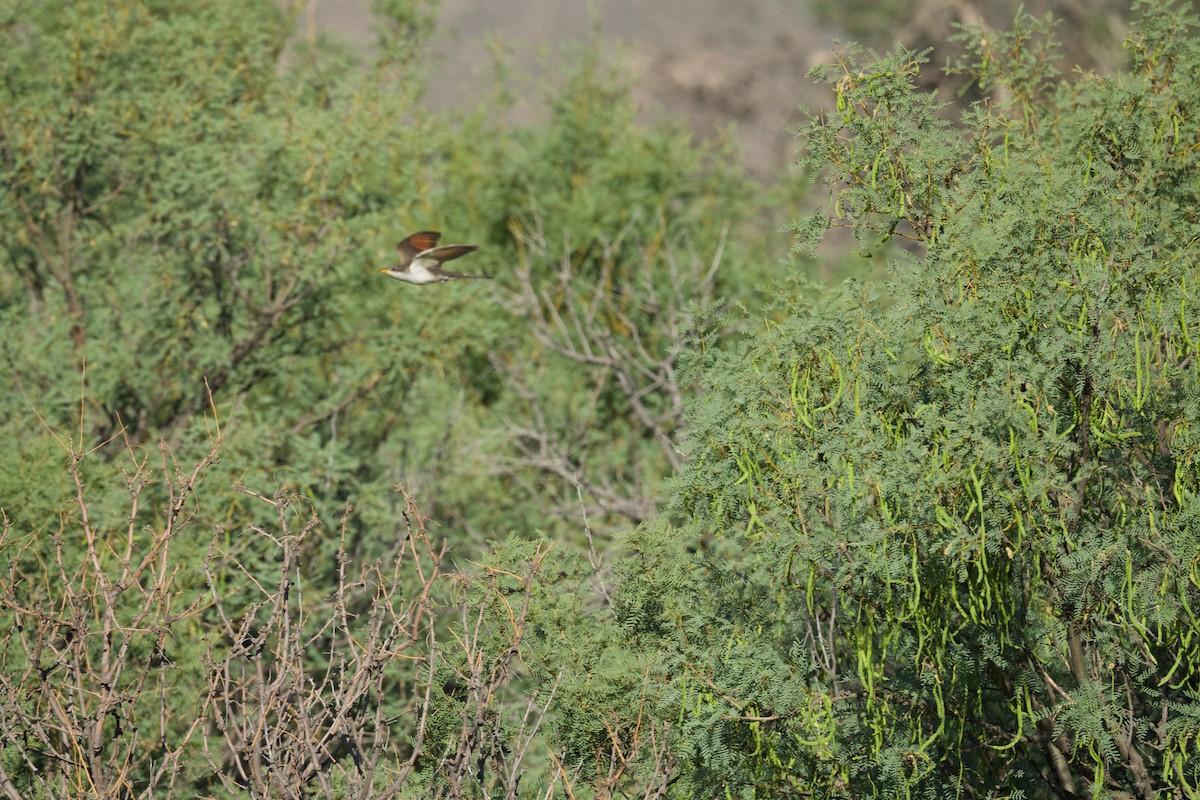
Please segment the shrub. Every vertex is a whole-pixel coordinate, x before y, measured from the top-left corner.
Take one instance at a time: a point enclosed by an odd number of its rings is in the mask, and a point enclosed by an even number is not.
[[[1196,609],[1200,607],[1197,334],[1200,330],[1197,193],[1200,188],[1200,53],[1188,13],[1166,3],[1143,3],[1127,71],[1108,79],[1084,73],[1055,87],[982,51],[973,71],[991,81],[1009,82],[1010,107],[975,106],[951,125],[942,106],[915,87],[921,55],[900,49],[863,63],[852,50],[815,74],[835,90],[836,108],[799,128],[804,164],[828,177],[829,208],[794,225],[802,241],[815,241],[830,224],[851,227],[866,248],[895,237],[908,241],[885,288],[851,282],[821,301],[784,300],[786,315],[737,348],[701,359],[707,389],[691,418],[687,464],[678,483],[678,507],[695,521],[681,531],[659,523],[634,536],[619,595],[620,617],[637,646],[653,641],[667,676],[659,713],[681,720],[676,747],[684,776],[697,793],[768,796],[802,792],[825,797],[1162,796],[1196,791],[1199,783]]]

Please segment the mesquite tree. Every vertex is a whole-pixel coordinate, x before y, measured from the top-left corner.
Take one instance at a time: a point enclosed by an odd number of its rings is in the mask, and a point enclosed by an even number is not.
[[[694,414],[679,506],[695,520],[685,532],[650,528],[635,537],[618,596],[624,624],[639,644],[657,640],[671,684],[659,699],[680,722],[677,756],[691,759],[691,780],[744,796],[1139,797],[1185,796],[1200,788],[1200,638],[1199,438],[1200,257],[1200,49],[1188,16],[1166,2],[1144,3],[1127,70],[1111,79],[1083,73],[1056,87],[1040,42],[1053,42],[1044,24],[1024,17],[1012,35],[964,31],[974,62],[961,66],[1010,103],[972,108],[953,125],[939,102],[915,86],[921,55],[902,50],[861,62],[852,50],[815,74],[834,88],[837,109],[798,128],[805,166],[828,180],[829,207],[795,225],[799,241],[817,241],[830,226],[849,227],[866,251],[900,242],[886,288],[854,283],[819,303],[791,302],[785,317],[731,353],[711,354],[702,363],[709,390]]]

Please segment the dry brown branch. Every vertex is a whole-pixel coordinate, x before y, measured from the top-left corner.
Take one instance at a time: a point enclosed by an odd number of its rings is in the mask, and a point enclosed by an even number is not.
[[[219,435],[190,471],[180,473],[164,451],[159,470],[150,470],[150,456],[125,445],[131,467],[123,470],[129,500],[126,520],[98,520],[90,509],[84,475],[85,459],[97,450],[83,451],[82,444],[67,446],[73,509],[64,511],[47,549],[36,533],[18,535],[7,523],[0,537],[0,551],[9,555],[9,569],[0,578],[0,604],[10,616],[0,631],[0,741],[16,754],[16,767],[0,765],[0,786],[8,797],[24,796],[17,784],[54,796],[124,797],[153,795],[172,784],[200,721],[174,726],[165,716],[165,692],[175,665],[169,652],[172,629],[197,614],[205,604],[203,594],[180,597],[175,584],[178,568],[172,556],[190,522],[189,505],[200,481],[215,460],[222,440]],[[150,487],[166,491],[162,514],[151,512],[142,500]],[[162,699],[156,714],[154,698]]]
[[[429,678],[435,659],[432,594],[441,577],[446,545],[433,545],[420,515],[409,504],[409,535],[388,561],[360,564],[355,572],[346,550],[350,508],[343,514],[336,557],[338,579],[332,596],[315,605],[304,603],[301,562],[309,540],[323,531],[320,521],[311,516],[296,530],[293,498],[278,492],[274,498],[256,495],[274,515],[272,530],[252,525],[249,531],[271,543],[278,551],[278,578],[273,585],[255,584],[257,599],[228,598],[218,589],[217,565],[237,558],[214,552],[206,565],[220,627],[204,658],[210,686],[201,714],[213,723],[203,733],[205,753],[215,778],[231,791],[249,791],[256,796],[301,797],[314,787],[327,795],[334,793],[334,775],[345,797],[388,797],[398,791],[420,756],[423,732],[429,709]],[[406,746],[391,735],[390,715],[416,720],[414,742]],[[393,789],[380,793],[380,782],[390,783]]]
[[[455,656],[454,678],[459,693],[465,697],[458,734],[448,743],[438,760],[438,772],[447,777],[444,784],[429,795],[440,799],[474,796],[482,789],[487,796],[516,797],[524,769],[522,765],[532,737],[553,696],[553,689],[539,712],[535,712],[537,697],[530,698],[520,731],[528,731],[532,724],[534,733],[517,734],[514,753],[503,734],[503,718],[498,702],[511,676],[513,660],[518,656],[525,633],[531,602],[549,546],[538,547],[522,575],[486,565],[478,579],[469,579],[463,574],[456,576],[464,595],[472,589],[483,594],[475,603],[459,602],[459,623],[451,633],[459,649]],[[494,642],[497,619],[507,634]]]
[[[726,230],[710,260],[702,259],[684,243],[668,242],[665,222],[652,242],[637,242],[631,251],[643,254],[639,263],[632,263],[626,254],[639,216],[633,213],[628,223],[610,237],[599,236],[588,245],[586,261],[568,235],[548,232],[537,208],[533,208],[525,222],[511,226],[519,248],[514,277],[518,287],[508,295],[507,304],[547,352],[580,368],[586,377],[579,388],[591,406],[613,391],[624,401],[631,440],[654,442],[660,467],[647,471],[670,472],[679,468],[681,459],[676,440],[682,418],[682,394],[676,367],[695,310],[714,300],[715,276],[723,256]],[[617,525],[640,522],[653,514],[659,504],[652,481],[622,480],[600,464],[611,456],[590,440],[588,430],[573,430],[552,418],[538,389],[540,382],[537,369],[493,355],[492,362],[528,407],[527,421],[510,423],[508,434],[515,456],[496,465],[499,472],[534,470],[542,476],[544,488],[560,498],[555,511],[573,517],[577,514],[576,491],[582,489],[586,510]],[[631,474],[648,472],[631,464]]]
[[[620,718],[612,712],[602,720],[608,735],[608,751],[597,755],[596,777],[592,781],[596,798],[640,796],[646,800],[665,797],[670,779],[675,769],[675,760],[669,745],[669,724],[649,717],[645,711],[648,682],[648,676],[644,680],[635,718],[631,720]]]
[[[214,417],[211,450],[184,470],[164,445],[156,457],[125,442],[126,509],[117,520],[96,510],[85,476],[98,452],[69,449],[70,505],[50,537],[15,531],[7,517],[0,517],[0,550],[8,564],[0,580],[0,740],[0,797],[189,797],[217,792],[260,797],[410,797],[414,772],[431,797],[516,796],[558,684],[521,700],[511,687],[547,547],[513,570],[493,567],[446,573],[447,544],[434,542],[421,515],[406,494],[402,535],[387,557],[356,563],[346,549],[353,511],[344,508],[331,563],[314,570],[328,527],[299,498],[285,490],[268,493],[241,488],[252,518],[231,538],[221,526],[207,535],[199,532],[199,491],[229,429]],[[431,740],[431,716],[450,707],[458,717],[457,729]],[[199,696],[180,697],[180,673],[186,668],[202,682]],[[185,641],[200,647],[198,668],[183,664]],[[315,596],[315,570],[330,588]],[[512,733],[506,725],[517,707],[523,709]]]

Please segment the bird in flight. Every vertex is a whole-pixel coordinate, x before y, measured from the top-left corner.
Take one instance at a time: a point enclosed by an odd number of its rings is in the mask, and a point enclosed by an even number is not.
[[[433,231],[421,231],[408,236],[398,245],[399,263],[378,271],[391,277],[412,284],[426,284],[445,281],[456,278],[491,279],[491,275],[476,275],[446,271],[441,268],[442,263],[458,258],[477,249],[477,245],[464,244],[437,246],[441,233]]]

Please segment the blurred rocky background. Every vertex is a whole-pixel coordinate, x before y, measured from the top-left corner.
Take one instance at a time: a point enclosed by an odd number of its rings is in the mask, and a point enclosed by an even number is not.
[[[1054,13],[1066,57],[1061,69],[1067,73],[1075,64],[1107,71],[1119,62],[1130,0],[910,0],[663,0],[651,4],[634,0],[596,0],[590,3],[555,0],[445,0],[440,3],[428,102],[432,108],[445,109],[484,98],[492,87],[495,62],[500,54],[510,74],[531,82],[545,81],[558,49],[599,35],[634,82],[633,93],[645,115],[685,118],[700,137],[733,131],[748,169],[761,179],[775,175],[790,160],[793,146],[786,127],[798,119],[797,104],[823,105],[804,73],[830,56],[836,41],[854,41],[882,51],[898,41],[911,48],[936,47],[932,63],[943,67],[958,49],[948,42],[959,22],[1007,29],[1020,5],[1033,14]],[[314,33],[327,32],[359,44],[371,42],[371,0],[307,0],[303,23]],[[513,122],[537,120],[536,92],[520,92]],[[956,88],[950,83],[944,89],[950,96]]]

